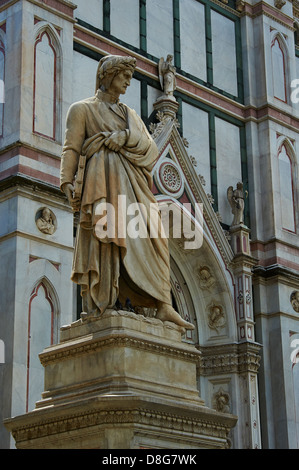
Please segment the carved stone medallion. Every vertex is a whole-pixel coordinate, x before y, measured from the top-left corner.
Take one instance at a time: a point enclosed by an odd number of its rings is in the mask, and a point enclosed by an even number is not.
[[[47,207],[43,207],[37,211],[35,218],[36,225],[39,231],[47,235],[51,235],[55,232],[57,227],[57,223],[56,218],[53,212]]]

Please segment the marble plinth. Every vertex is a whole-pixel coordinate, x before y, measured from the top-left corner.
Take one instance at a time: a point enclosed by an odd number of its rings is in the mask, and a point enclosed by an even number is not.
[[[198,392],[196,372],[201,355],[194,346],[182,340],[183,329],[172,323],[146,317],[129,312],[108,310],[100,319],[80,320],[61,328],[59,344],[49,347],[39,355],[45,371],[45,390],[35,409],[27,414],[6,420],[4,425],[13,434],[18,448],[91,448],[116,449],[149,448],[227,448],[229,430],[235,425],[237,418],[231,415],[217,412],[206,407]]]

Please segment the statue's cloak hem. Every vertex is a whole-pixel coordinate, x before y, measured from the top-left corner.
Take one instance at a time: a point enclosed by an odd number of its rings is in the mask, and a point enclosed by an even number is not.
[[[86,155],[87,162],[81,207],[80,220],[77,232],[71,279],[76,283],[81,285],[81,294],[88,290],[91,297],[101,313],[108,307],[113,308],[117,299],[124,303],[128,297],[133,306],[157,307],[157,300],[171,304],[171,297],[168,240],[160,237],[152,238],[150,232],[150,211],[156,211],[156,217],[151,218],[152,225],[157,219],[158,204],[151,190],[152,186],[151,171],[158,156],[158,150],[144,124],[135,111],[122,104],[120,108],[127,120],[121,127],[129,129],[127,143],[119,152],[110,151],[104,144],[107,134],[119,129],[114,128],[109,131],[101,132],[87,139],[84,143],[81,153]],[[142,204],[146,210],[143,218],[147,236],[134,238],[120,236],[122,231],[117,225],[118,221],[127,224],[126,214],[129,204]],[[97,204],[103,202],[110,203],[114,206],[116,226],[115,235],[111,238],[101,238],[96,224],[100,218],[96,210]],[[126,195],[126,202],[124,208],[118,205],[118,195]]]

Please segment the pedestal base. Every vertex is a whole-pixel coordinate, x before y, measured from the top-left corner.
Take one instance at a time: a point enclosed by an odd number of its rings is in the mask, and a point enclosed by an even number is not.
[[[202,448],[224,448],[228,446],[228,433],[237,421],[235,416],[219,413],[204,406],[203,400],[198,396],[196,371],[200,355],[194,346],[182,341],[183,330],[175,324],[126,312],[118,312],[110,310],[98,319],[85,322],[80,320],[61,329],[61,340],[59,344],[46,349],[39,357],[45,368],[45,390],[34,411],[5,421],[6,428],[13,433],[18,448],[100,448],[104,449],[169,448],[197,449]]]

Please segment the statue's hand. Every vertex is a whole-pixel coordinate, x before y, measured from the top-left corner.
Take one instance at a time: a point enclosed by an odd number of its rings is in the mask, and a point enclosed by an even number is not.
[[[62,187],[63,192],[65,193],[68,199],[71,206],[75,206],[80,202],[79,199],[80,198],[75,198],[73,197],[74,187],[71,183],[65,183]]]
[[[105,140],[105,144],[109,149],[114,151],[116,152],[122,147],[123,147],[126,142],[127,138],[127,135],[125,131],[115,131]]]

